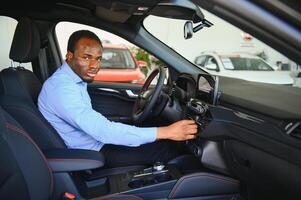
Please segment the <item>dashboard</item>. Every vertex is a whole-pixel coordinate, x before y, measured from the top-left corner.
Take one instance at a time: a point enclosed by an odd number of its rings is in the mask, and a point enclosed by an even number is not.
[[[300,105],[300,94],[296,95],[292,100],[288,99],[292,95],[275,94],[280,98],[271,99],[261,99],[276,90],[278,86],[257,84],[239,80],[224,78],[220,77],[220,90],[222,93],[217,106],[217,102],[219,95],[219,79],[207,77],[206,75],[201,74],[194,76],[184,75],[180,75],[173,85],[176,99],[179,103],[183,114],[181,118],[192,119],[198,124],[198,131],[196,139],[192,140],[186,141],[186,145],[191,152],[199,159],[204,167],[225,174],[233,175],[243,180],[250,180],[251,186],[258,187],[258,181],[264,183],[259,186],[262,188],[268,184],[270,188],[279,186],[279,177],[286,177],[281,180],[281,186],[294,186],[300,180],[296,178],[301,173],[301,144]],[[290,90],[285,91],[295,95],[295,87]],[[255,91],[259,96],[255,96],[249,91]],[[283,119],[289,120],[287,123],[283,123]],[[272,169],[268,174],[267,169]]]
[[[206,142],[212,142],[218,144],[223,144],[224,142],[235,141],[245,143],[259,149],[264,148],[266,152],[282,157],[286,159],[288,155],[284,152],[292,151],[292,147],[299,149],[301,144],[300,138],[294,137],[294,133],[289,132],[282,127],[282,123],[269,116],[247,109],[247,106],[241,107],[233,105],[232,107],[225,107],[221,98],[220,105],[216,105],[218,94],[218,80],[209,77],[202,74],[195,77],[184,74],[179,76],[174,85],[175,95],[182,108],[182,118],[193,119],[198,125],[198,133],[196,139],[185,142],[193,154],[203,161],[206,156],[204,154],[209,148],[206,149]],[[292,156],[295,152],[288,154],[294,158],[294,162],[301,166],[301,159],[297,156]],[[290,126],[296,129],[296,135],[300,132],[298,128],[300,124],[298,119],[295,127],[293,122]],[[211,148],[219,152],[224,152],[224,147]],[[218,165],[210,163],[212,159],[206,165],[217,166]],[[237,95],[239,98],[241,95]]]

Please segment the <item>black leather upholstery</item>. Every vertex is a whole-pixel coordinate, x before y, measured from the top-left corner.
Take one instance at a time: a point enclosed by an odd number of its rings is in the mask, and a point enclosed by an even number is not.
[[[171,199],[185,198],[193,196],[203,196],[224,195],[234,195],[239,193],[239,187],[240,183],[236,180],[231,178],[220,175],[209,173],[202,172],[200,173],[196,173],[184,176],[178,180],[170,193],[168,198]]]
[[[49,163],[49,164],[54,172],[65,172],[78,171],[103,167],[104,163],[104,156],[98,152],[97,151],[93,151],[81,149],[51,149],[42,153],[46,156]]]
[[[53,195],[54,189],[53,173],[45,157],[38,147],[22,127],[8,114],[0,107],[0,161],[1,165],[0,170],[0,199],[21,200],[42,200],[51,199]],[[112,195],[96,198],[97,199],[113,200],[120,199],[136,200],[143,199],[139,197],[131,195]]]
[[[28,18],[21,18],[18,23],[15,32],[10,51],[9,57],[14,61],[21,63],[31,62],[32,60],[36,58],[40,50],[40,45],[41,43],[40,38],[39,31],[37,27],[33,21]]]
[[[1,81],[2,83],[0,87],[0,92],[5,94],[22,98],[27,101],[33,102],[35,105],[37,102],[38,96],[40,92],[42,85],[40,81],[38,79],[32,72],[24,68],[20,67],[14,68],[10,67],[2,70]]]
[[[119,195],[113,195],[102,197],[96,198],[92,200],[142,200],[142,198],[138,196],[130,195],[125,195],[121,194]]]
[[[0,76],[0,93],[1,91],[0,102],[1,106],[17,120],[30,135],[43,151],[50,148],[66,148],[66,146],[61,138],[56,131],[41,114],[36,105],[39,93],[41,89],[42,85],[34,73],[21,67],[15,68],[8,68],[1,71]],[[10,58],[19,62],[29,62],[37,57],[40,49],[40,40],[38,28],[36,26],[29,18],[24,18],[19,21],[16,30],[10,52]]]
[[[53,191],[53,187],[52,174],[48,165],[44,157],[37,146],[33,142],[29,136],[15,120],[6,113],[0,109],[0,161],[1,165],[0,170],[0,199],[34,199],[36,200],[49,199]]]
[[[0,95],[0,103],[4,110],[11,114],[24,128],[43,151],[44,151],[50,148],[66,148],[66,146],[56,131],[48,122],[42,115],[36,106],[33,102],[27,101],[22,98],[17,98],[11,95]],[[2,73],[0,73],[0,80],[2,77]]]

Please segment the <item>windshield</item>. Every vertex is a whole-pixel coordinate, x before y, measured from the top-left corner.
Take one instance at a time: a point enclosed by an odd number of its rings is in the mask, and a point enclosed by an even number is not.
[[[102,57],[102,68],[105,69],[133,69],[137,66],[135,66],[135,62],[132,57],[130,52],[126,49],[120,49],[108,48],[104,48],[103,54]]]
[[[253,58],[235,57],[228,57],[224,58],[221,58],[221,60],[225,69],[230,70],[241,70],[260,71],[274,71],[272,67],[267,64],[263,61],[259,59]]]
[[[202,9],[206,19],[214,24],[210,28],[205,27],[201,30],[194,33],[192,38],[188,39],[184,39],[184,35],[183,30],[186,20],[173,19],[154,16],[151,15],[145,18],[143,25],[147,31],[202,70],[214,75],[221,76],[231,77],[250,81],[301,87],[301,81],[298,81],[298,75],[301,69],[297,64],[285,56],[254,37],[220,18],[210,13]],[[221,57],[220,55],[237,55],[235,56]]]

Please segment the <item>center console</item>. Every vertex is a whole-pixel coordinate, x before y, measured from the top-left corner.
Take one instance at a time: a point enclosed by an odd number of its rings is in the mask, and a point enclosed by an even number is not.
[[[145,199],[172,199],[194,197],[201,197],[213,199],[219,199],[223,200],[230,199],[239,193],[239,183],[237,180],[221,175],[204,172],[198,172],[186,174],[182,174],[175,165],[164,165],[161,163],[156,163],[154,166],[130,171],[124,173],[111,175],[104,177],[91,180],[86,182],[87,186],[89,185],[89,190],[94,192],[94,194],[90,193],[89,198],[98,196],[120,194],[131,194],[139,196]]]
[[[138,191],[142,189],[148,188],[148,191],[154,190],[153,191],[160,189],[158,187],[162,187],[163,184],[165,188],[171,188],[181,176],[181,173],[177,169],[177,168],[171,165],[170,166],[166,166],[159,162],[154,165],[155,166],[145,168],[135,171],[130,171],[130,172],[118,175],[114,175],[109,177],[110,185],[110,193],[125,192],[131,190]]]

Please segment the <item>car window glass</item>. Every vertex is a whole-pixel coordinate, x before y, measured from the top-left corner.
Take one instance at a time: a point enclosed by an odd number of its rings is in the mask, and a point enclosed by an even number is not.
[[[143,84],[151,72],[154,68],[162,65],[162,62],[144,50],[131,43],[124,39],[118,36],[103,30],[93,27],[76,23],[68,22],[59,22],[56,27],[56,33],[58,40],[60,48],[61,56],[63,60],[67,51],[67,45],[69,36],[75,31],[84,29],[89,30],[93,32],[101,39],[103,47],[103,52],[101,64],[101,68],[93,81],[104,82],[117,82],[124,83]],[[151,83],[156,85],[156,79]]]
[[[209,61],[205,64],[208,65],[212,64],[217,65],[217,64],[216,60],[212,57],[209,57],[208,60]]]
[[[273,84],[279,84],[287,86],[301,87],[301,81],[298,75],[301,71],[301,66],[251,35],[207,11],[202,9],[206,19],[214,24],[209,28],[205,28],[193,34],[192,38],[186,40],[183,36],[183,28],[186,20],[173,19],[149,15],[143,22],[145,28],[150,33],[184,57],[197,67],[214,75],[236,78],[254,82],[259,82]],[[204,67],[204,57],[214,55],[216,62],[221,70],[213,70],[214,66]],[[207,65],[210,63],[207,60]]]
[[[261,59],[253,58],[244,58],[238,57],[240,58],[229,58],[229,59],[231,63],[231,67],[224,67],[227,69],[238,70],[242,70],[259,71],[273,71],[273,68],[271,67],[262,60]],[[225,60],[223,60],[223,63],[225,63]]]
[[[126,49],[119,49],[109,48],[105,48],[103,52],[102,59],[102,68],[109,69],[135,69],[136,66],[133,58],[129,50],[125,48]]]
[[[19,63],[11,62],[13,61],[9,58],[9,54],[15,30],[17,25],[17,21],[15,19],[8,17],[4,16],[0,16],[0,28],[1,26],[0,33],[0,42],[1,46],[0,51],[0,70],[1,70],[8,67],[14,67],[21,66],[27,69],[32,71],[32,67],[31,63]]]

